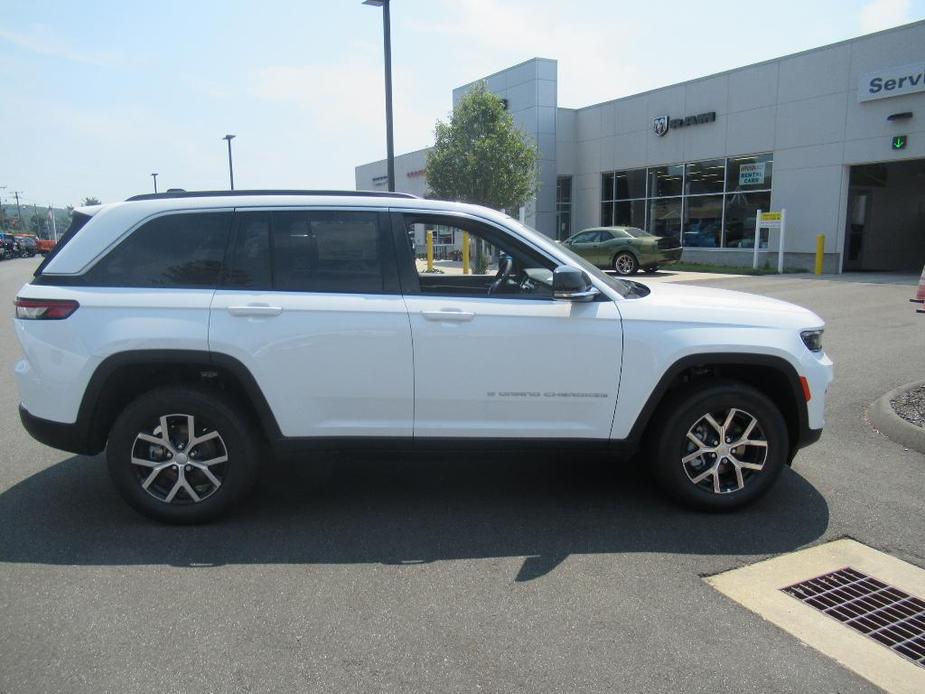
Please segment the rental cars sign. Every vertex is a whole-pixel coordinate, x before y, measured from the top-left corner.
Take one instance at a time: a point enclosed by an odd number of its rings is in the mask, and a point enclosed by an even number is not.
[[[864,74],[860,78],[858,89],[858,101],[861,102],[925,91],[925,61],[916,64],[887,68]]]

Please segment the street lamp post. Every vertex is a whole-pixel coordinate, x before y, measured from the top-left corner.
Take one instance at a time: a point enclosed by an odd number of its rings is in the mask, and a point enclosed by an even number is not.
[[[235,135],[231,134],[227,134],[221,139],[227,141],[228,155],[229,172],[230,184],[230,190],[234,190],[233,167],[232,159],[231,140],[235,138]]]
[[[158,193],[157,184],[157,179],[158,173],[155,172],[150,174],[152,176],[154,185],[154,193],[156,194]]]
[[[393,133],[392,98],[391,57],[390,32],[390,19],[389,0],[364,0],[363,4],[382,8],[383,14],[385,90],[386,129],[387,151],[387,163],[388,191],[395,192],[394,157]]]

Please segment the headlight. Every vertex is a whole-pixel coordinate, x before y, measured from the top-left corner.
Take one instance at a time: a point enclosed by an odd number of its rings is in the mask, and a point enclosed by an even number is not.
[[[822,352],[822,337],[824,330],[822,329],[815,329],[813,330],[806,330],[801,332],[801,338],[808,349],[813,352]]]

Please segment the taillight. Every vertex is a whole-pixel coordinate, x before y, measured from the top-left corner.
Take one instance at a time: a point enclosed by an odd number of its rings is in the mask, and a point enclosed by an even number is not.
[[[79,302],[72,300],[34,299],[17,298],[15,298],[16,318],[28,320],[59,320],[69,318],[79,307]]]

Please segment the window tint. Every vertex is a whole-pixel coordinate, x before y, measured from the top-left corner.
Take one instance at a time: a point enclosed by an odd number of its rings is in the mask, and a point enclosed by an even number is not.
[[[269,243],[270,227],[270,213],[257,213],[239,213],[235,243],[225,280],[225,286],[241,288],[273,289]]]
[[[103,286],[146,287],[213,287],[218,285],[232,217],[231,212],[173,214],[158,217],[142,225],[98,262],[85,274],[85,281],[89,284]]]
[[[360,212],[296,212],[273,212],[271,226],[275,288],[279,290],[329,292],[383,292],[383,275],[377,214]]]
[[[572,243],[589,243],[594,241],[597,237],[597,233],[592,231],[586,231],[578,233],[571,239]]]
[[[383,254],[377,212],[301,211],[260,212],[238,212],[237,231],[229,269],[224,282],[226,287],[290,291],[363,293],[375,293],[384,291]]]

